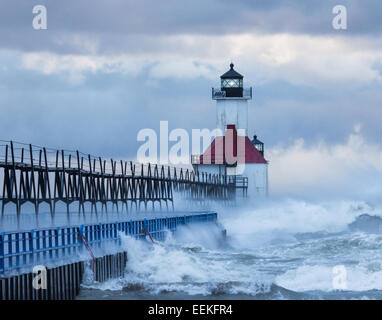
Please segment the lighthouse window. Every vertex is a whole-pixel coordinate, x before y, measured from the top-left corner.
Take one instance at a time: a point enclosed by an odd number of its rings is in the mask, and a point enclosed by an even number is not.
[[[221,82],[221,86],[226,88],[241,87],[242,87],[243,82],[242,79],[222,79]]]

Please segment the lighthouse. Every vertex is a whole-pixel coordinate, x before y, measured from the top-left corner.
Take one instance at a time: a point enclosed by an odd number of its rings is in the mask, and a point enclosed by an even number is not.
[[[243,76],[234,70],[234,64],[230,63],[230,69],[220,77],[221,88],[219,89],[212,88],[212,99],[216,100],[216,126],[223,134],[227,128],[227,125],[235,125],[236,129],[244,129],[244,135],[247,135],[248,127],[248,100],[252,100],[252,88],[244,89],[243,86]]]
[[[235,178],[237,188],[241,188],[246,184],[248,197],[256,197],[268,195],[268,163],[264,157],[264,143],[260,141],[256,135],[251,140],[248,136],[248,101],[252,99],[252,87],[246,88],[242,85],[244,77],[234,69],[234,64],[231,62],[229,70],[220,76],[220,88],[212,88],[212,99],[216,101],[216,123],[217,133],[214,139],[202,154],[197,156],[192,156],[192,164],[195,171],[227,175]]]

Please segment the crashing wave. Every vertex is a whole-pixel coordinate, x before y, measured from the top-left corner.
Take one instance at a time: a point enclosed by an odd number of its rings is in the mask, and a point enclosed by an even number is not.
[[[370,233],[375,233],[379,234],[382,233],[382,218],[378,216],[366,214],[363,214],[359,216],[353,222],[348,225],[349,230],[354,231],[360,231]]]

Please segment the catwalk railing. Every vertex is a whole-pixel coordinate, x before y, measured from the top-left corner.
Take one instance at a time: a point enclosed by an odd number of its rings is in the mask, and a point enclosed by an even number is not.
[[[6,273],[16,272],[21,270],[30,268],[34,266],[49,263],[54,263],[71,257],[75,258],[79,253],[84,252],[84,244],[81,239],[84,237],[93,250],[101,247],[108,243],[120,244],[121,233],[130,236],[137,238],[143,238],[146,236],[144,228],[147,229],[154,239],[162,240],[166,230],[175,231],[179,225],[202,222],[216,222],[218,215],[214,212],[201,212],[196,214],[180,216],[149,219],[124,221],[122,222],[93,224],[56,228],[42,228],[25,231],[5,232],[0,233],[0,277]]]
[[[78,212],[85,214],[85,203],[90,204],[92,213],[97,213],[97,204],[107,212],[107,204],[111,204],[113,210],[117,211],[134,207],[139,209],[143,204],[146,211],[149,203],[153,205],[157,202],[173,209],[173,191],[181,192],[184,198],[198,200],[212,199],[221,200],[234,200],[236,191],[234,178],[225,176],[202,173],[196,173],[189,169],[155,165],[151,164],[145,165],[127,161],[107,160],[77,151],[52,149],[23,143],[0,140],[0,189],[1,215],[4,215],[5,206],[9,203],[15,204],[17,217],[19,217],[23,204],[28,203],[32,204],[36,215],[38,215],[40,205],[44,203],[49,206],[49,211],[53,220],[56,210],[56,204],[60,201],[66,205],[66,210],[69,218],[70,205],[78,202]]]

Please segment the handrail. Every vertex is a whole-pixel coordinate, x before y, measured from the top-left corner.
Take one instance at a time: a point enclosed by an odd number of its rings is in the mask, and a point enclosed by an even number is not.
[[[0,276],[5,274],[30,268],[38,264],[53,264],[68,258],[75,259],[79,259],[79,255],[84,249],[83,238],[92,250],[99,248],[104,248],[105,244],[109,243],[120,244],[121,237],[121,233],[127,235],[140,239],[145,238],[146,234],[150,234],[153,238],[160,239],[160,234],[166,230],[175,231],[179,225],[201,222],[216,222],[218,213],[210,211],[202,211],[182,216],[165,217],[143,220],[133,220],[110,223],[89,224],[52,228],[44,228],[0,233]]]
[[[29,144],[29,148],[24,144],[19,144],[11,141],[0,148],[5,153],[0,161],[0,193],[1,208],[0,215],[4,215],[6,205],[10,203],[15,205],[18,220],[23,206],[27,202],[34,205],[36,216],[42,203],[47,204],[53,219],[57,202],[63,201],[67,209],[68,221],[70,214],[70,205],[75,201],[79,202],[78,211],[85,214],[85,203],[90,202],[92,211],[97,212],[97,204],[101,204],[101,210],[107,209],[107,202],[118,210],[118,201],[126,208],[132,201],[138,208],[143,201],[146,209],[148,202],[174,206],[173,190],[182,192],[197,200],[211,199],[232,201],[235,195],[235,190],[232,185],[227,183],[228,179],[225,175],[203,173],[188,169],[165,166],[154,164],[137,164],[132,161],[117,161],[112,159],[108,161],[90,155],[86,157],[78,151],[64,150],[57,150],[39,147]],[[110,162],[110,169],[106,164]]]

